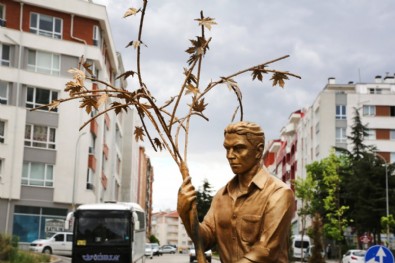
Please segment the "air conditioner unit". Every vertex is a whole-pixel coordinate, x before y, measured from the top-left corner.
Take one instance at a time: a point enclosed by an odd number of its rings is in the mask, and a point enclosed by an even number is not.
[[[2,27],[6,27],[6,20],[4,19],[0,19],[0,26]]]

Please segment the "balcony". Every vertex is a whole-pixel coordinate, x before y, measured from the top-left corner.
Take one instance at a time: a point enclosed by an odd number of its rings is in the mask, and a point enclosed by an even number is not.
[[[298,122],[299,122],[299,121],[301,118],[301,114],[299,113],[292,113],[289,118],[289,122],[291,123],[295,123],[294,124]]]
[[[270,150],[268,151],[274,153],[278,152],[278,151],[281,147],[281,142],[279,141],[273,141],[271,145],[270,145],[268,150]]]

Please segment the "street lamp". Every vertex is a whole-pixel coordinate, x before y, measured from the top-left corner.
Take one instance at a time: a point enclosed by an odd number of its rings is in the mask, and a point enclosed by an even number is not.
[[[388,164],[385,158],[381,155],[377,153],[374,153],[375,155],[384,161],[385,170],[386,190],[386,217],[389,218],[389,196],[388,179]],[[389,234],[390,230],[389,228],[389,224],[387,224],[386,235],[388,245],[389,247]]]
[[[77,164],[78,158],[77,158],[79,151],[78,152],[79,144],[80,140],[82,136],[86,134],[86,132],[84,132],[80,134],[76,142],[75,151],[75,153],[74,158],[75,156],[74,164],[73,181],[72,198],[72,207],[73,211],[75,210],[76,198],[75,199],[76,191],[76,186]]]

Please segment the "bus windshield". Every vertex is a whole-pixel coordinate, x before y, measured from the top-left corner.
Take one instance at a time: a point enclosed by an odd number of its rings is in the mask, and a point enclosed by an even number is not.
[[[129,215],[123,211],[79,211],[78,215],[75,222],[76,230],[75,232],[76,236],[76,246],[102,245],[126,245],[130,244],[131,234],[130,223],[130,215]]]

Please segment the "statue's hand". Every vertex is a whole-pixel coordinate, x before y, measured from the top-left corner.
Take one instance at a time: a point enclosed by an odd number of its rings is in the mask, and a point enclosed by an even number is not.
[[[178,196],[177,210],[181,218],[183,218],[188,217],[193,203],[196,199],[196,191],[194,187],[191,183],[191,177],[188,176],[183,182],[179,189]]]

